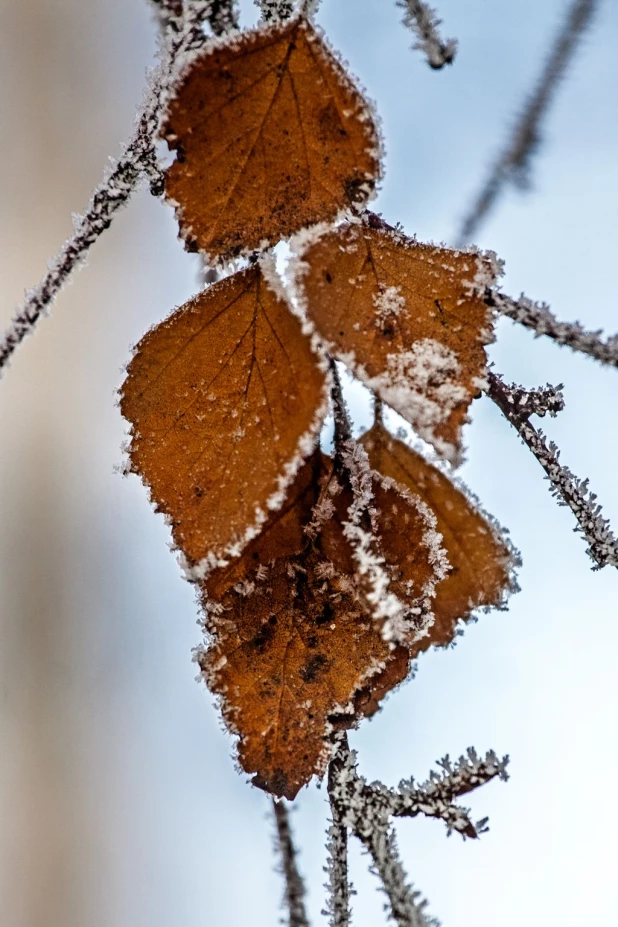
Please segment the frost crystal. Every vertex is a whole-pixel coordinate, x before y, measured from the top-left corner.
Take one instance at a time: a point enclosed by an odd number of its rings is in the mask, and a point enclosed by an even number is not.
[[[354,365],[356,371],[368,387],[376,392],[391,406],[397,409],[406,419],[415,421],[418,431],[422,438],[433,443],[442,454],[453,463],[456,459],[456,449],[435,435],[435,428],[445,421],[453,409],[468,398],[466,388],[458,384],[461,368],[455,353],[434,339],[426,338],[414,343],[408,351],[394,353],[388,356],[387,372],[375,377],[368,377],[359,365]]]
[[[406,304],[405,298],[398,286],[386,286],[380,284],[379,291],[374,295],[373,302],[376,309],[376,320],[381,324],[385,324],[392,316],[397,317],[405,310]]]

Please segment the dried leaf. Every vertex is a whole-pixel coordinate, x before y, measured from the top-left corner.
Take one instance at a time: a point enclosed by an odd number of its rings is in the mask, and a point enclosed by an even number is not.
[[[300,472],[282,510],[284,517],[272,516],[261,535],[252,542],[231,569],[214,572],[201,587],[211,645],[199,655],[201,669],[211,690],[220,696],[223,715],[229,728],[239,734],[239,759],[244,770],[255,775],[253,782],[266,790],[292,799],[313,774],[322,774],[328,755],[329,731],[353,726],[360,716],[373,714],[383,696],[406,676],[409,662],[408,649],[391,645],[384,638],[384,621],[376,621],[355,563],[352,540],[344,530],[354,495],[329,458],[316,453]],[[424,601],[435,577],[432,546],[426,543],[427,524],[422,510],[390,484],[382,491],[380,479],[374,474],[377,488],[375,520],[384,537],[377,538],[385,565],[412,604]],[[394,559],[407,541],[414,549],[401,568]],[[416,629],[417,614],[410,614],[410,632]]]
[[[370,685],[359,691],[355,699],[355,709],[359,716],[371,717],[381,709],[381,702],[387,695],[407,678],[410,672],[411,661],[410,648],[400,645],[392,650],[388,661],[383,670],[370,680]]]
[[[433,644],[444,645],[453,640],[458,619],[469,619],[472,610],[479,607],[500,605],[513,586],[511,575],[513,555],[498,531],[451,480],[417,453],[395,438],[382,426],[377,424],[361,438],[373,467],[422,499],[436,516],[437,526],[452,569],[437,586],[433,609],[435,617],[428,634],[413,645],[411,652],[412,659]]]
[[[462,425],[466,422],[469,403],[479,391],[486,366],[485,345],[494,339],[491,332],[491,312],[480,295],[475,295],[474,285],[485,284],[493,275],[489,261],[478,255],[419,243],[404,237],[370,215],[362,222],[344,224],[318,238],[306,235],[299,243],[298,277],[307,315],[336,356],[383,399],[409,421],[424,439],[431,442],[439,453],[455,463],[459,457]]]
[[[233,588],[224,596],[214,644],[199,660],[210,690],[222,696],[222,711],[229,728],[239,733],[239,760],[244,770],[255,773],[254,783],[276,795],[293,799],[301,786],[307,783],[314,773],[322,773],[327,759],[327,735],[333,721],[354,724],[353,699],[368,678],[379,672],[391,653],[378,627],[354,593],[353,583],[315,551],[301,559],[276,561],[262,581],[254,577],[248,595]]]
[[[143,337],[129,366],[121,397],[122,414],[132,423],[131,469],[143,476],[159,509],[171,518],[174,541],[192,565],[239,552],[271,510],[275,510],[284,502],[284,492],[306,455],[311,451],[326,408],[326,377],[320,361],[287,305],[267,284],[258,264],[206,289]]]
[[[208,611],[208,600],[220,601],[226,591],[234,585],[248,581],[255,572],[273,564],[276,560],[295,557],[303,552],[307,546],[306,528],[312,518],[313,510],[320,495],[323,481],[327,476],[330,466],[329,460],[318,447],[300,469],[294,481],[287,491],[285,501],[281,508],[271,514],[257,536],[248,543],[239,557],[233,558],[223,566],[211,571],[202,586],[204,608]]]
[[[163,133],[170,147],[178,151],[177,159],[167,171],[165,187],[168,198],[176,205],[182,236],[190,250],[203,250],[213,257],[228,258],[281,239],[310,224],[331,219],[343,208],[366,201],[379,174],[377,135],[366,103],[348,76],[310,24],[299,18],[288,23],[244,33],[223,45],[218,43],[192,63],[169,107]]]

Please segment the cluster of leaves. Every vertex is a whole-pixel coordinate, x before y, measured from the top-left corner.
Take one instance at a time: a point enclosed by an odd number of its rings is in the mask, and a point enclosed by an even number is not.
[[[390,434],[380,419],[360,441],[353,440],[334,361],[339,360],[453,465],[461,458],[461,432],[471,402],[486,382],[486,345],[491,341],[493,316],[487,293],[495,277],[492,257],[417,243],[365,210],[380,176],[380,144],[374,118],[362,95],[305,14],[215,41],[185,61],[170,98],[162,133],[177,157],[165,176],[166,197],[175,207],[185,245],[220,265],[246,258],[246,265],[208,287],[145,335],[135,351],[121,395],[121,410],[131,424],[130,467],[145,479],[158,510],[166,515],[190,579],[198,585],[208,640],[197,659],[210,689],[219,696],[224,720],[239,737],[239,761],[259,787],[292,799],[312,775],[323,773],[332,749],[332,734],[373,713],[386,693],[408,676],[412,659],[431,645],[447,645],[474,608],[500,605],[512,585],[510,546],[469,495],[442,470]],[[269,247],[291,237],[292,259],[286,279],[279,278]],[[324,453],[318,439],[329,409],[336,417],[333,455]]]

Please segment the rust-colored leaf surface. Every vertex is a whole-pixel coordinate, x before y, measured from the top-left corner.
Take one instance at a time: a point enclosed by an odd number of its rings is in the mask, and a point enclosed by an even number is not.
[[[493,276],[489,262],[480,256],[416,242],[401,235],[370,214],[363,222],[344,224],[305,247],[299,266],[300,284],[304,290],[307,315],[336,356],[414,426],[418,433],[448,459],[456,463],[460,456],[461,432],[470,402],[478,393],[486,367],[485,345],[492,340],[492,315],[481,295],[475,295],[472,285],[485,283]]]
[[[377,135],[365,101],[311,25],[299,18],[287,24],[247,32],[209,50],[191,65],[169,107],[163,133],[170,147],[177,150],[177,159],[167,171],[165,187],[167,196],[176,206],[181,233],[189,249],[206,251],[210,256],[227,259],[283,238],[310,224],[331,219],[343,208],[366,201],[379,174]]]
[[[322,773],[327,756],[325,739],[332,716],[339,715],[347,727],[354,723],[354,713],[344,714],[367,679],[378,672],[391,654],[374,621],[356,597],[349,577],[339,573],[315,551],[298,560],[278,559],[260,581],[256,573],[250,585],[228,591],[220,602],[225,610],[218,624],[215,644],[201,657],[201,667],[212,691],[222,696],[222,710],[228,726],[239,733],[239,760],[244,770],[255,773],[254,783],[270,792],[291,799],[314,773]]]
[[[132,424],[130,466],[149,485],[154,503],[171,519],[174,540],[191,565],[239,550],[251,530],[284,502],[284,489],[313,445],[324,413],[325,375],[295,316],[267,284],[258,264],[209,287],[146,334],[138,345],[121,392],[121,411]]]
[[[497,530],[451,480],[417,453],[395,438],[382,425],[376,425],[360,439],[367,450],[371,466],[421,498],[434,513],[445,550],[452,569],[437,586],[433,608],[435,619],[429,630],[429,635],[419,640],[413,645],[411,654],[413,658],[433,644],[444,645],[453,640],[458,619],[468,619],[474,608],[500,605],[512,587],[511,571],[513,564],[513,555]]]
[[[383,621],[376,621],[356,570],[351,541],[343,528],[353,496],[342,475],[333,473],[333,461],[317,452],[299,473],[284,505],[231,567],[214,572],[202,586],[206,623],[212,642],[200,655],[200,666],[210,689],[220,697],[223,716],[229,728],[239,735],[239,759],[244,771],[254,774],[254,783],[272,793],[292,799],[314,774],[321,774],[328,758],[328,735],[331,730],[353,726],[361,716],[375,713],[383,696],[406,677],[410,657],[406,647],[393,647],[382,637]],[[434,576],[433,549],[424,538],[427,522],[412,502],[391,485],[375,499],[377,525],[385,532],[377,538],[388,569],[412,603],[421,600]],[[392,541],[399,520],[399,534],[407,537],[414,551],[400,567],[396,561],[404,540]]]

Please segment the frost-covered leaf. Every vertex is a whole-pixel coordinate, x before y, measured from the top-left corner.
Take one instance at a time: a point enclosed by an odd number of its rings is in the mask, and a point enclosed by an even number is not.
[[[435,618],[428,635],[414,643],[411,653],[413,658],[433,644],[444,645],[454,638],[458,619],[468,619],[474,608],[501,605],[507,594],[515,588],[512,572],[517,558],[497,527],[479,510],[474,501],[459,488],[443,473],[417,453],[395,438],[381,425],[377,424],[360,439],[374,468],[423,500],[435,515],[437,531],[442,535],[442,542],[452,569],[437,586],[433,609]]]
[[[265,790],[292,799],[315,773],[321,774],[328,758],[326,736],[333,724],[349,727],[355,722],[354,698],[367,680],[378,672],[390,656],[389,646],[380,635],[380,628],[364,608],[349,577],[339,573],[319,552],[312,550],[301,558],[279,559],[269,569],[253,576],[249,585],[229,590],[220,603],[224,610],[216,622],[212,617],[208,628],[215,633],[213,645],[201,655],[200,664],[210,690],[220,695],[224,718],[230,729],[239,733],[239,759],[244,771],[255,774],[254,782]]]
[[[290,558],[298,555],[307,547],[306,527],[311,521],[314,508],[320,495],[322,482],[328,469],[327,460],[318,447],[301,466],[292,484],[286,492],[285,500],[279,509],[271,513],[257,535],[249,541],[239,557],[232,558],[223,565],[211,571],[203,584],[204,602],[208,600],[219,601],[227,590],[238,583],[247,582],[256,571],[264,569],[280,558]]]
[[[432,442],[438,452],[455,463],[460,457],[461,427],[467,420],[467,408],[483,384],[486,365],[485,345],[492,340],[492,314],[480,292],[493,277],[492,260],[474,253],[460,252],[408,239],[369,214],[364,221],[344,224],[318,237],[308,234],[298,237],[299,259],[296,264],[299,299],[307,316],[337,357],[384,400],[408,420],[425,440]]]
[[[380,173],[377,134],[365,100],[312,26],[302,18],[244,33],[223,44],[218,41],[188,67],[170,104],[163,133],[178,157],[166,173],[166,196],[176,205],[181,233],[189,249],[201,249],[213,257],[229,258],[283,238],[308,225],[333,218],[342,208],[366,201]]]
[[[282,297],[273,292],[258,264],[209,287],[146,334],[137,347],[121,392],[121,412],[131,423],[130,467],[149,485],[154,503],[170,518],[175,544],[182,550],[190,566],[236,554],[266,519],[268,511],[278,509],[285,499],[285,490],[313,446],[326,409],[326,377],[323,366]]]
[[[201,586],[210,645],[201,652],[199,662],[209,688],[219,696],[225,722],[239,737],[239,760],[244,770],[255,775],[254,782],[268,791],[291,798],[315,774],[322,774],[328,757],[328,732],[353,726],[359,718],[377,711],[379,701],[408,674],[408,650],[385,639],[386,618],[376,619],[376,610],[368,595],[367,577],[361,574],[355,554],[355,536],[347,531],[355,495],[332,460],[316,452],[300,471],[280,512],[269,519],[263,530],[229,568],[213,572]],[[425,605],[440,567],[424,507],[413,502],[391,484],[382,492],[382,480],[374,474],[377,489],[373,514],[383,569],[403,591],[409,611],[408,618],[411,640],[421,625],[419,604]],[[412,551],[398,562],[405,542]]]

